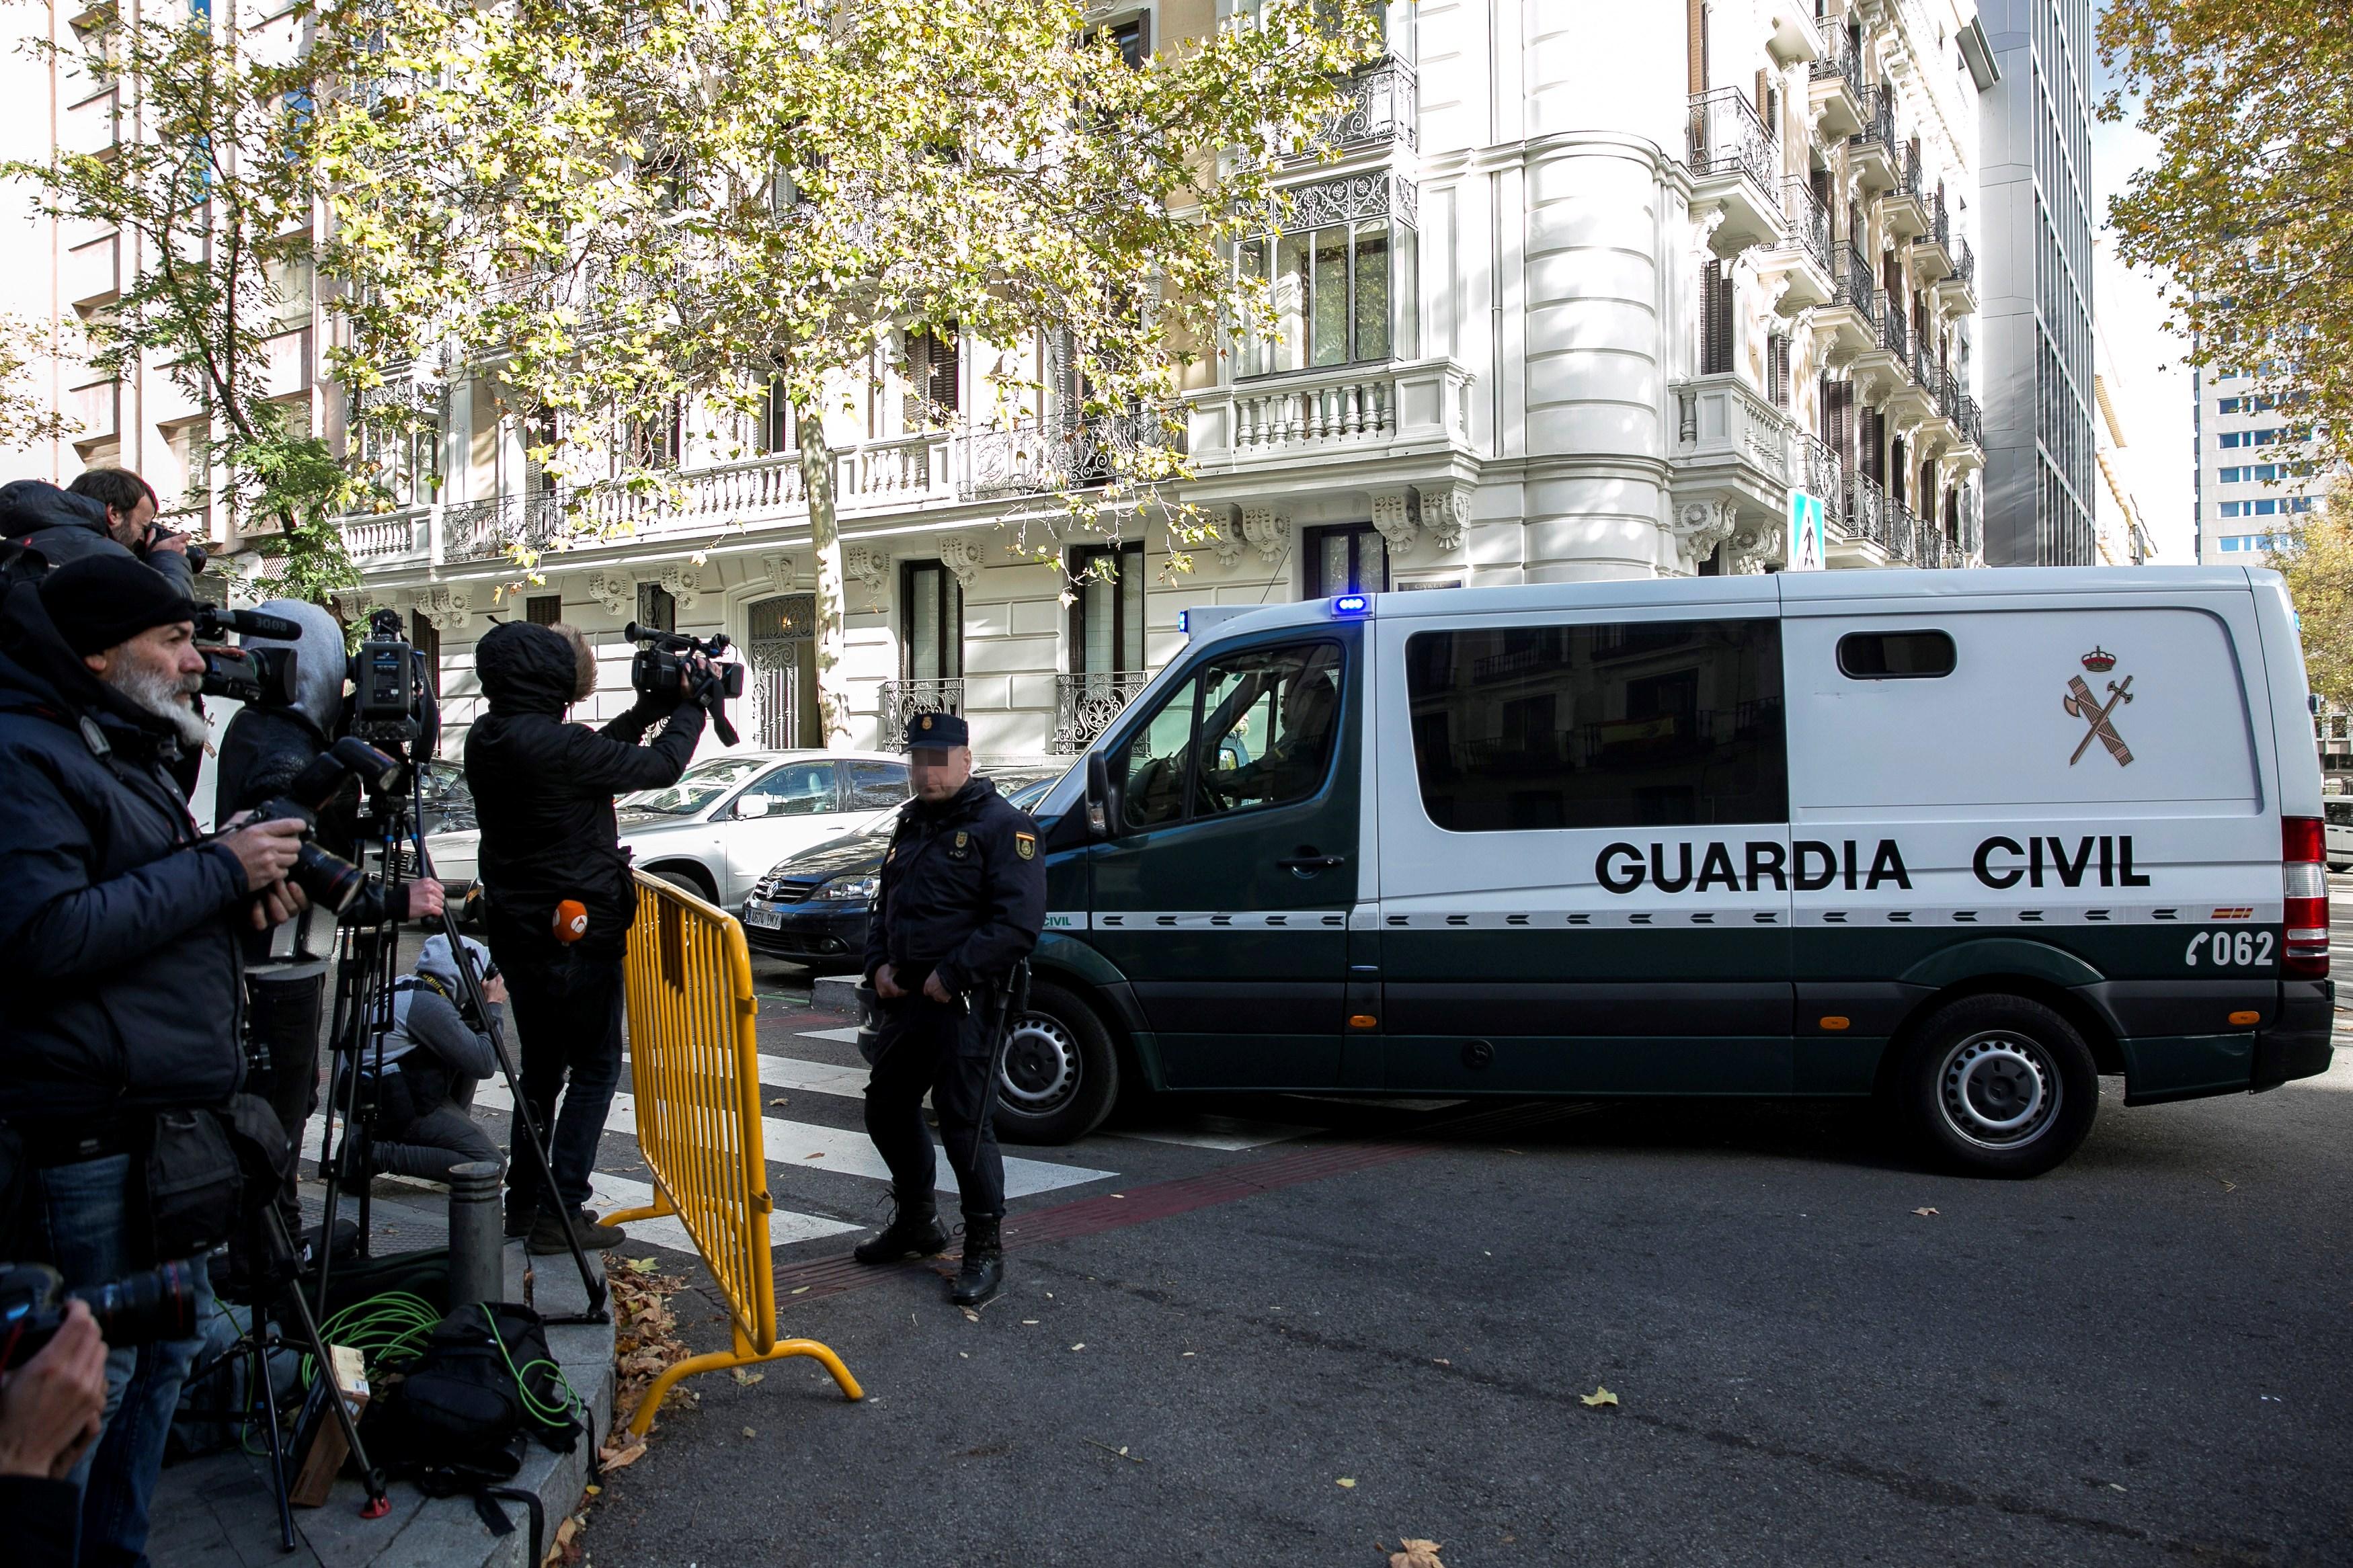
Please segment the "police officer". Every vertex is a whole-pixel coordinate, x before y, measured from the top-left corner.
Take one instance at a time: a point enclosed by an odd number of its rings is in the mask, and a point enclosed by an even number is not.
[[[932,712],[913,717],[907,737],[913,798],[903,810],[881,874],[863,965],[881,1013],[865,1111],[869,1134],[892,1173],[896,1210],[891,1226],[854,1252],[860,1263],[880,1264],[942,1252],[949,1239],[935,1213],[934,1153],[920,1107],[928,1090],[958,1185],[965,1228],[961,1268],[950,1298],[958,1306],[976,1306],[995,1297],[1002,1282],[1003,1165],[991,1124],[998,1068],[995,1054],[1006,981],[1039,938],[1045,911],[1045,875],[1034,823],[973,770],[966,723],[954,714]]]

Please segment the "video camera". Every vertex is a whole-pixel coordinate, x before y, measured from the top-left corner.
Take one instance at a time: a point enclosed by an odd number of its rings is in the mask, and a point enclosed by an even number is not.
[[[295,651],[290,647],[248,648],[226,645],[222,640],[233,633],[290,642],[300,637],[300,627],[289,619],[256,611],[234,610],[202,605],[195,618],[195,638],[206,665],[201,690],[204,694],[274,708],[292,707],[297,696]]]
[[[374,743],[415,748],[415,754],[430,756],[438,743],[438,714],[424,658],[404,636],[398,612],[386,608],[372,613],[368,633],[351,658],[347,673],[353,687],[349,711],[351,734]]]
[[[205,1266],[202,1259],[172,1262],[104,1284],[67,1290],[57,1269],[37,1263],[0,1263],[0,1370],[37,1354],[62,1325],[68,1303],[78,1299],[87,1304],[110,1350],[191,1338],[195,1334],[196,1279],[194,1270]]]
[[[302,843],[288,878],[301,887],[311,901],[339,915],[354,900],[365,879],[355,865],[319,847],[312,838],[318,815],[349,778],[358,776],[370,791],[390,790],[400,779],[405,764],[354,736],[344,736],[312,760],[280,795],[259,808],[253,821],[298,818],[307,824]]]
[[[733,746],[740,738],[724,713],[723,701],[743,697],[744,670],[741,663],[717,663],[733,647],[726,634],[716,634],[708,640],[647,628],[633,621],[624,627],[624,638],[640,645],[631,665],[631,685],[640,696],[667,702],[678,692],[690,658],[697,654],[713,662],[715,668],[689,688],[684,700],[701,704],[711,717],[714,731],[723,745]]]

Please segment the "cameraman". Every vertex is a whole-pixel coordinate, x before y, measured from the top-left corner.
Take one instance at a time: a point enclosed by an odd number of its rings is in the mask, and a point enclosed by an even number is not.
[[[341,726],[347,661],[343,630],[327,609],[303,601],[274,598],[256,608],[297,624],[302,635],[293,643],[248,635],[242,641],[247,647],[289,647],[295,651],[296,701],[289,708],[247,703],[230,721],[221,737],[216,786],[216,822],[279,798],[309,764],[331,745]],[[256,1031],[269,1052],[269,1081],[249,1087],[268,1099],[292,1148],[301,1149],[304,1126],[316,1110],[321,1003],[335,916],[317,908],[279,932],[248,935],[245,952],[256,997]],[[382,883],[371,877],[341,919],[348,924],[373,928],[390,915],[411,919],[438,917],[445,904],[441,883],[424,878],[405,884],[395,910]],[[353,778],[319,813],[314,838],[321,847],[349,861],[357,859],[362,786]],[[279,1202],[290,1236],[301,1235],[296,1167],[290,1167]],[[259,1000],[265,986],[271,994],[267,1008]]]
[[[91,469],[79,476],[65,490],[39,480],[17,480],[0,487],[0,531],[36,551],[52,568],[97,554],[145,560],[183,597],[192,597],[195,564],[188,553],[188,536],[159,531],[153,523],[159,509],[153,490],[136,475],[121,469]]]
[[[507,1234],[526,1235],[534,1254],[567,1251],[566,1226],[587,1249],[619,1238],[597,1232],[586,1208],[596,1154],[621,1067],[624,959],[638,901],[628,853],[619,847],[613,799],[618,794],[673,784],[690,762],[705,724],[705,708],[682,699],[712,668],[700,656],[687,660],[677,692],[642,693],[630,710],[598,731],[564,721],[566,708],[595,692],[597,661],[575,627],[507,621],[491,628],[477,646],[475,661],[489,711],[469,729],[464,764],[480,826],[479,876],[486,895],[489,944],[510,988],[520,1048],[522,1093],[548,1138],[556,1192],[544,1194],[530,1162],[509,1155]],[[586,910],[585,930],[558,931],[558,905],[569,900]],[[648,729],[668,715],[661,734],[649,747],[639,744]],[[571,1082],[558,1120],[555,1102],[568,1073]]]
[[[471,1012],[448,936],[436,934],[426,941],[413,974],[393,984],[393,1020],[380,1054],[364,1056],[359,1068],[374,1093],[379,1113],[367,1168],[445,1184],[453,1166],[470,1163],[501,1163],[498,1144],[471,1118],[474,1086],[498,1070],[496,1040],[508,994],[502,976],[481,943],[461,938],[480,981],[488,1017],[478,1017]]]
[[[104,1283],[153,1263],[144,1161],[159,1111],[222,1105],[241,1080],[239,931],[288,919],[304,901],[282,880],[301,845],[299,820],[250,824],[201,841],[166,769],[183,748],[202,746],[206,729],[189,704],[204,666],[193,645],[195,605],[127,555],[73,562],[0,593],[0,781],[10,805],[0,816],[0,944],[14,966],[0,1000],[0,1118],[23,1140],[33,1175],[27,1219],[32,1248],[73,1287]],[[82,1489],[82,1563],[94,1565],[140,1563],[147,1533],[146,1514],[181,1384],[199,1342],[185,1340],[109,1352],[106,1426],[70,1476]],[[205,1270],[195,1269],[196,1318],[210,1309]]]

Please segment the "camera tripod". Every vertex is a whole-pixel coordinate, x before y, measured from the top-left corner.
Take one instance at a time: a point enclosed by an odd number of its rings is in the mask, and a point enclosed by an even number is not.
[[[359,1245],[365,1257],[372,1198],[368,1173],[355,1168],[353,1131],[372,1141],[376,1107],[361,1088],[362,1068],[381,1081],[385,1037],[393,1021],[393,986],[398,972],[397,936],[407,883],[432,871],[410,792],[413,766],[404,766],[390,787],[368,792],[369,829],[361,846],[363,864],[375,859],[385,900],[385,918],[375,925],[340,928],[332,1019],[330,1114],[321,1156],[326,1188],[317,1293],[320,1312],[324,1313],[333,1258],[332,1236],[342,1186],[353,1176],[359,1179]],[[512,1098],[516,1158],[525,1147],[542,1192],[553,1195],[555,1184],[544,1131],[523,1092],[520,1074],[503,1035],[488,1008],[471,952],[460,937],[453,913],[445,907],[438,920],[457,963],[466,1009],[483,1023]],[[587,1306],[580,1315],[547,1318],[550,1323],[600,1323],[606,1321],[607,1285],[567,1224],[566,1243],[583,1281]],[[413,876],[403,855],[414,851]]]

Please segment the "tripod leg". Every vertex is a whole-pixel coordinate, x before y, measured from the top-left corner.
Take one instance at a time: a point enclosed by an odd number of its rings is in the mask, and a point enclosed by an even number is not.
[[[351,1456],[369,1495],[361,1510],[362,1518],[382,1518],[390,1509],[384,1477],[368,1458],[355,1421],[342,1397],[332,1387],[332,1363],[309,1305],[299,1289],[290,1284],[284,1294],[297,1319],[301,1340],[308,1346],[321,1373],[331,1381],[327,1403],[342,1429]],[[279,1242],[292,1256],[292,1243],[274,1210],[265,1216]]]
[[[267,1342],[260,1331],[264,1325],[259,1307],[254,1309],[253,1331],[248,1336],[250,1347],[249,1396],[265,1426],[272,1477],[273,1492],[279,1512],[282,1550],[292,1552],[297,1543],[290,1500],[290,1479],[286,1471],[284,1444],[269,1370]]]

